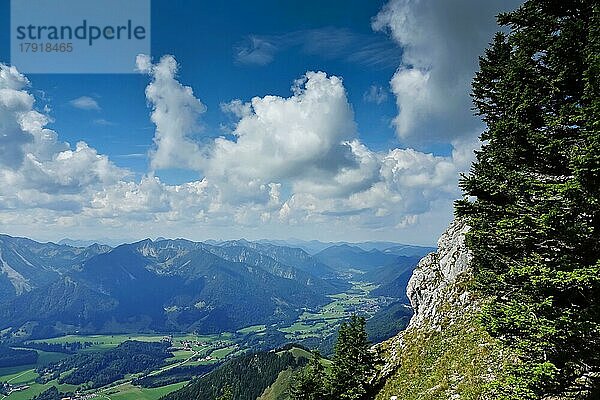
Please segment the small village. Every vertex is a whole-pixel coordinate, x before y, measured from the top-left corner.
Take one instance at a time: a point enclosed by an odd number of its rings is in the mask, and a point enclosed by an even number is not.
[[[13,385],[8,382],[0,382],[0,395],[8,396],[14,393],[22,391],[29,389],[30,386],[26,385]]]

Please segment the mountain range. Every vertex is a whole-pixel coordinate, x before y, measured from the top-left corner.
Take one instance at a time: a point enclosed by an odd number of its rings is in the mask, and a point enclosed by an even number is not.
[[[256,241],[260,243],[267,243],[275,245],[301,248],[311,255],[313,255],[333,246],[346,245],[360,248],[365,251],[378,250],[400,255],[412,257],[420,257],[424,255],[435,251],[436,247],[431,247],[405,244],[401,244],[396,242],[384,241],[348,242],[324,242],[316,240],[309,240],[311,241],[297,239],[279,240],[273,240],[263,239]]]
[[[414,265],[415,258],[396,255],[393,251],[373,249],[367,251],[355,246],[338,244],[312,255],[300,248],[259,241],[194,242],[183,239],[145,240],[115,247],[93,244],[86,247],[75,247],[67,244],[41,243],[29,239],[0,235],[0,330],[22,337],[37,337],[76,332],[82,333],[164,331],[187,331],[218,332],[234,330],[253,324],[283,324],[295,320],[303,309],[321,306],[329,301],[328,295],[341,292],[349,288],[347,273],[370,274],[380,282],[398,277],[392,272],[376,274],[381,268],[401,273],[408,264]],[[422,255],[430,248],[421,248]]]

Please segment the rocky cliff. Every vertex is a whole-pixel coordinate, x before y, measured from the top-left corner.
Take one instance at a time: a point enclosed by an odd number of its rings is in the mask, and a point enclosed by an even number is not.
[[[470,280],[470,255],[466,247],[464,234],[468,231],[468,226],[455,220],[438,240],[438,252],[429,254],[420,261],[408,284],[407,293],[414,311],[414,314],[410,321],[409,328],[416,329],[427,324],[432,328],[441,329],[442,321],[451,317],[450,312],[454,315],[464,313],[465,310],[474,306],[473,300],[464,286],[458,283]]]
[[[470,265],[470,255],[465,244],[465,237],[468,227],[460,221],[454,221],[438,241],[438,251],[425,256],[419,263],[409,282],[407,293],[414,310],[414,314],[407,329],[395,337],[375,347],[384,361],[377,378],[381,388],[376,399],[477,399],[487,398],[491,390],[488,384],[510,363],[515,361],[486,333],[479,323],[478,311],[485,300],[468,291],[472,276]]]

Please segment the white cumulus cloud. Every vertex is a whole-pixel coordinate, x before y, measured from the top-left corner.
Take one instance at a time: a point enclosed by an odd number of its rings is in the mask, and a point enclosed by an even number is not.
[[[211,151],[207,176],[236,176],[241,179],[254,178],[269,181],[316,174],[335,174],[341,166],[351,164],[350,149],[344,142],[355,138],[357,134],[352,110],[346,96],[346,92],[340,78],[320,72],[309,72],[292,86],[293,96],[286,98],[275,96],[256,97],[242,106],[239,101],[231,103],[227,109],[236,108],[239,119],[233,132],[235,140],[220,138],[216,139]]]
[[[417,223],[419,216],[429,213],[436,202],[443,201],[449,203],[459,195],[457,184],[459,173],[468,169],[474,143],[455,140],[453,155],[436,156],[408,148],[379,152],[373,151],[361,142],[350,103],[341,78],[321,72],[308,72],[294,83],[290,97],[273,96],[255,97],[246,103],[237,99],[221,105],[221,109],[237,118],[230,138],[220,137],[202,145],[195,143],[194,154],[201,154],[201,162],[189,167],[204,173],[204,199],[211,204],[201,214],[214,221],[216,216],[230,218],[237,224],[252,226],[275,221],[293,226],[346,223],[367,229],[406,228]],[[173,110],[161,123],[170,126],[177,122],[168,120],[179,115],[178,110]],[[174,165],[173,161],[165,160],[165,164]],[[146,68],[157,68],[149,63]],[[184,87],[179,84],[171,83],[176,87]]]
[[[420,237],[402,236],[423,219],[431,221],[442,203],[447,204],[459,195],[456,185],[459,172],[467,169],[474,145],[464,140],[454,142],[454,152],[447,156],[437,156],[412,149],[372,150],[362,142],[342,79],[322,72],[308,72],[293,83],[290,96],[257,96],[248,101],[236,100],[221,105],[221,109],[237,118],[230,136],[198,140],[199,118],[206,108],[189,87],[177,81],[177,62],[167,55],[154,64],[148,57],[139,56],[137,66],[151,78],[145,92],[156,127],[150,169],[140,180],[82,141],[73,146],[59,140],[58,134],[47,128],[49,117],[35,109],[35,99],[28,91],[28,80],[14,68],[0,65],[0,126],[7,139],[0,141],[0,226],[11,226],[11,232],[26,232],[32,226],[47,226],[62,232],[102,232],[120,237],[131,235],[197,235],[200,230],[207,236],[227,235],[290,236],[292,229],[299,234],[318,231],[321,239],[363,238],[381,231],[381,237],[389,237],[391,231],[398,240],[427,240],[428,230]],[[165,184],[154,172],[166,168],[183,168],[199,172],[204,178],[177,185]],[[427,229],[438,231],[447,221],[441,220]]]
[[[522,2],[517,0],[467,0],[447,1],[425,0],[390,0],[372,21],[372,28],[378,31],[388,31],[403,50],[402,61],[390,83],[392,92],[396,95],[398,113],[393,123],[400,138],[405,140],[418,139],[421,143],[425,141],[448,141],[473,133],[480,125],[479,120],[471,115],[470,83],[478,67],[478,58],[498,29],[495,18],[498,13],[511,10]]]
[[[202,164],[202,155],[198,145],[191,137],[200,131],[199,117],[206,111],[205,105],[198,99],[194,95],[191,87],[181,85],[176,79],[178,68],[176,60],[171,56],[163,56],[158,63],[153,64],[148,56],[139,55],[136,60],[137,67],[140,72],[150,75],[152,80],[146,89],[146,97],[152,108],[151,118],[156,126],[154,141],[155,147],[151,152],[151,165],[153,169],[178,168],[198,169]]]
[[[81,210],[84,199],[90,188],[112,184],[127,176],[129,171],[118,168],[105,156],[99,154],[84,142],[79,142],[73,150],[67,143],[59,142],[57,133],[45,127],[50,118],[34,109],[35,98],[28,92],[28,80],[14,68],[1,64],[0,69],[0,132],[2,132],[0,143],[0,208],[33,208],[66,209]]]
[[[29,82],[26,77],[18,72],[16,68],[0,65],[0,133],[0,166],[6,167],[12,169],[18,168],[23,162],[25,154],[24,145],[34,140],[33,136],[24,125],[26,122],[26,116],[31,110],[34,100],[32,96],[22,89],[27,86]]]

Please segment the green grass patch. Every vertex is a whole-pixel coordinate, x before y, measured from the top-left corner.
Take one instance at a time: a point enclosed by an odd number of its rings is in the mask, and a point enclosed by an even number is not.
[[[257,400],[279,400],[287,397],[291,385],[293,381],[294,373],[292,369],[288,367],[288,369],[281,371],[271,386],[269,386]]]
[[[262,332],[266,330],[266,325],[254,325],[252,326],[251,326],[238,330],[237,333],[241,334],[245,334]]]
[[[27,365],[12,367],[6,367],[0,368],[0,381],[4,382],[9,380],[22,373],[30,369],[32,369],[32,370],[36,368],[36,364],[30,364],[32,365]]]
[[[75,391],[78,386],[63,384],[58,384],[57,380],[50,381],[45,384],[39,384],[34,381],[39,375],[32,369],[27,369],[13,374],[0,376],[0,381],[8,381],[14,385],[25,385],[30,387],[25,390],[13,393],[9,396],[5,397],[4,400],[28,400],[46,390],[52,386],[56,386],[60,391],[64,392]]]
[[[183,350],[176,350],[178,351],[173,351],[174,357],[167,359],[168,362],[177,361],[183,361],[187,359],[193,355],[194,353],[193,351]]]
[[[37,366],[44,366],[49,364],[55,362],[59,361],[69,356],[68,354],[53,352],[45,352],[47,351],[36,350],[38,353],[38,357]]]
[[[281,332],[293,334],[297,333],[301,334],[312,333],[321,331],[329,325],[325,322],[321,322],[307,323],[299,321],[293,324],[292,326],[284,328],[279,329]]]
[[[212,358],[220,360],[224,358],[238,349],[238,347],[236,346],[231,346],[223,348],[217,349],[211,352],[210,355]]]
[[[300,348],[294,347],[288,351],[296,358],[305,358],[309,359],[312,358],[312,353],[306,350]]]
[[[187,381],[156,388],[142,388],[129,384],[124,385],[117,388],[105,391],[102,396],[96,397],[99,399],[124,400],[156,400],[167,394],[179,389],[186,385]]]

